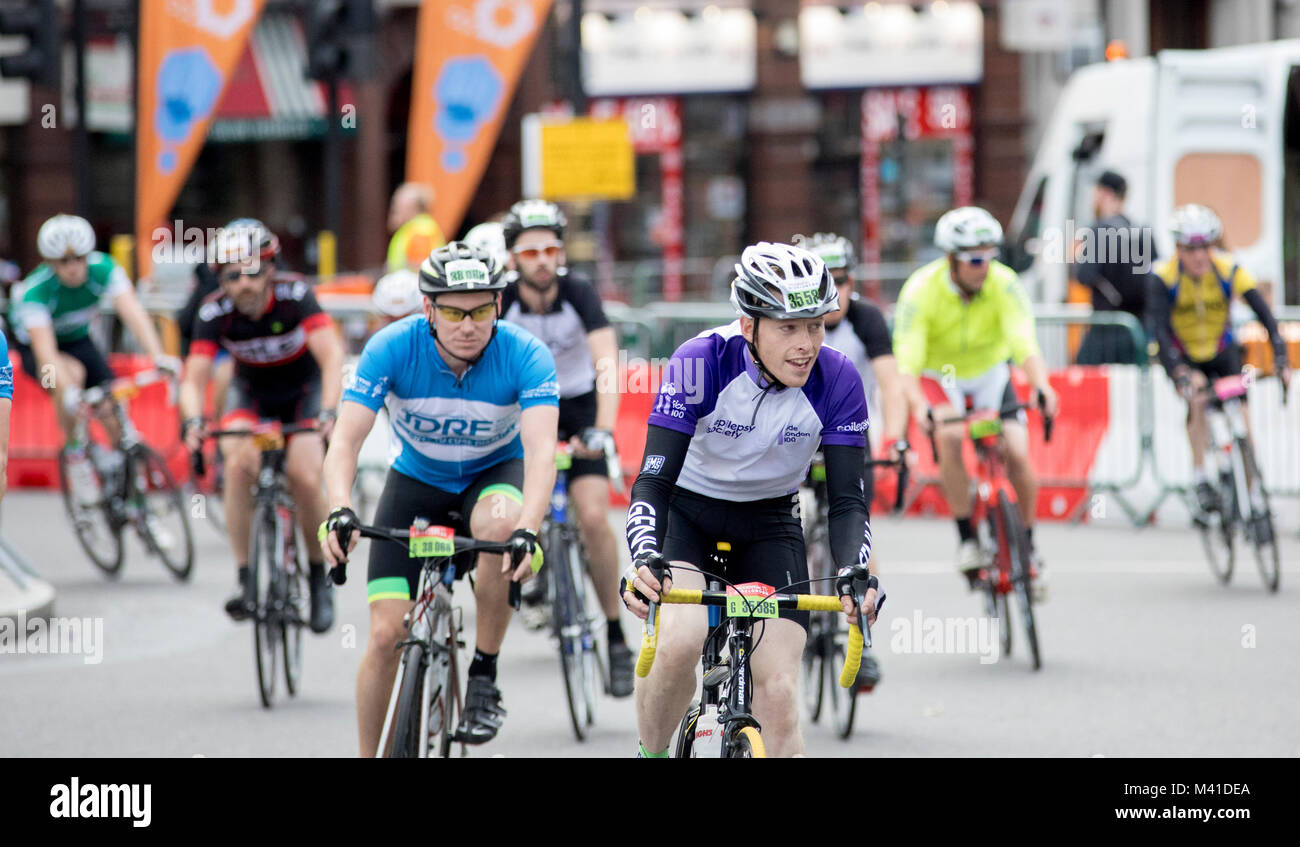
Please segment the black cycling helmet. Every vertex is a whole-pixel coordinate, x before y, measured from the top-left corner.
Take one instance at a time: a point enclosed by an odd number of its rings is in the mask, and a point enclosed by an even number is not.
[[[512,249],[520,234],[529,229],[539,228],[550,229],[562,242],[567,221],[564,214],[556,204],[543,200],[535,199],[517,202],[511,207],[502,221],[502,227],[506,248]]]
[[[421,265],[419,271],[419,288],[422,293],[432,298],[440,294],[479,291],[500,291],[506,288],[504,269],[490,252],[461,241],[453,241],[432,251]]]

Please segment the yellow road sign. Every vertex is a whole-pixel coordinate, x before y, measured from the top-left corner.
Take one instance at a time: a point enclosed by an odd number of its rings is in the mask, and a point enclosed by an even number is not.
[[[602,120],[578,118],[563,122],[543,122],[540,131],[542,196],[554,200],[572,200],[586,198],[626,200],[635,195],[635,175],[634,152],[627,122],[620,118]]]

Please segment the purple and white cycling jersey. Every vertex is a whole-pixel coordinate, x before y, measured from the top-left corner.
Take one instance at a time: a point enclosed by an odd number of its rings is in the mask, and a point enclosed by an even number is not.
[[[732,501],[751,501],[791,494],[804,479],[811,460],[820,444],[864,447],[868,416],[861,376],[848,358],[832,348],[822,346],[807,383],[800,389],[764,390],[737,322],[706,331],[678,348],[663,373],[659,393],[648,423],[693,436],[676,485],[702,495]]]

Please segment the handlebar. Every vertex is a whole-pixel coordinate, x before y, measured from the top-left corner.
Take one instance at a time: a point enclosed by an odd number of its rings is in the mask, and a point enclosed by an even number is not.
[[[276,424],[260,424],[251,429],[221,429],[207,431],[203,436],[204,441],[220,437],[233,436],[259,436],[278,435],[284,438],[300,433],[317,431],[318,427],[314,424],[305,425],[301,424],[291,424],[287,425],[275,423]],[[206,462],[201,450],[191,453],[191,466],[196,478],[204,476],[206,471]]]
[[[522,540],[499,542],[482,541],[471,537],[456,535],[449,540],[453,543],[453,552],[418,557],[423,558],[447,558],[467,552],[512,554],[512,567],[517,568],[529,553]],[[410,528],[401,529],[341,523],[335,531],[342,548],[346,550],[353,532],[365,538],[384,540],[410,547],[411,535]],[[346,584],[346,571],[347,559],[336,564],[330,571],[330,576],[335,585]],[[520,582],[511,579],[508,600],[512,608],[519,609],[521,602]],[[325,535],[323,531],[320,539],[324,541]]]
[[[728,600],[726,592],[694,589],[672,589],[661,594],[659,604],[652,604],[644,629],[641,649],[636,668],[637,676],[645,678],[653,665],[658,642],[660,605],[666,604],[716,606],[726,607]],[[779,609],[792,609],[803,611],[842,612],[842,604],[838,597],[826,595],[776,593],[765,598],[742,598],[749,610],[754,610],[759,602],[774,601]],[[859,623],[850,624],[849,642],[839,680],[841,687],[848,688],[852,686],[857,676],[864,644],[869,645]],[[859,621],[866,621],[859,604]]]
[[[1047,416],[1045,412],[1046,400],[1040,393],[1037,404],[1018,403],[1000,408],[997,412],[999,418],[1005,418],[1016,414],[1021,411],[1037,407],[1038,411],[1043,414],[1044,427],[1043,429],[1044,443],[1051,443],[1054,426],[1054,417]],[[935,430],[937,426],[958,423],[968,423],[974,418],[987,413],[987,410],[974,410],[963,415],[958,415],[938,420],[933,417],[933,411],[929,410],[926,414],[932,425],[928,436],[935,464],[938,465],[937,445]]]
[[[82,401],[91,406],[96,405],[106,398],[111,397],[115,400],[122,401],[132,398],[143,388],[158,382],[166,381],[168,385],[168,405],[175,405],[179,377],[175,374],[155,368],[149,368],[124,377],[115,378],[106,384],[85,389],[81,395]]]
[[[907,455],[906,451],[893,459],[875,459],[867,461],[870,467],[885,467],[894,468],[897,475],[897,489],[895,501],[892,511],[895,514],[901,513],[903,509],[910,471],[907,461]]]

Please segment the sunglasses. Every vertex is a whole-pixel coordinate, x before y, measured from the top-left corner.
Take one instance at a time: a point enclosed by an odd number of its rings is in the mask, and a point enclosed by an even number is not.
[[[443,319],[452,323],[460,323],[467,317],[476,322],[481,322],[496,316],[497,304],[494,300],[469,310],[462,309],[445,305],[435,304],[436,309]]]
[[[515,256],[532,261],[536,260],[543,256],[549,259],[557,258],[564,246],[557,243],[539,247],[527,248],[520,248],[512,251]]]
[[[50,260],[51,264],[63,266],[73,264],[85,263],[89,261],[87,256],[64,256],[66,257]]]
[[[242,277],[254,278],[260,276],[265,272],[266,268],[255,270],[226,270],[221,273],[219,279],[223,282],[236,282]]]
[[[976,266],[979,266],[992,261],[997,254],[996,250],[989,249],[980,251],[963,251],[955,254],[958,261]]]

